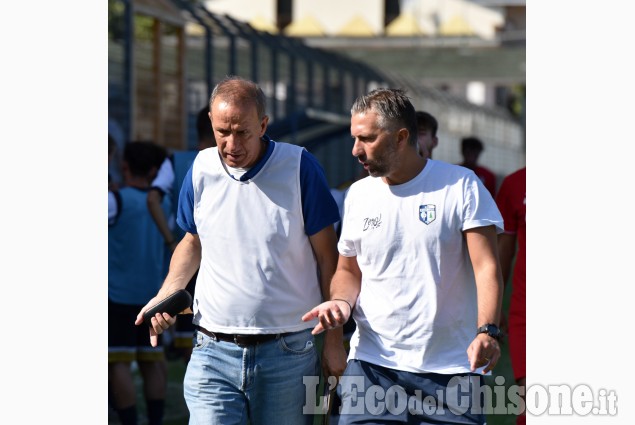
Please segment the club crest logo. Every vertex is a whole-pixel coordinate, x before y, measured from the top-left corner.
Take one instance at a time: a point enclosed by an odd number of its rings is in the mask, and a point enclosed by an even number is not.
[[[426,205],[420,205],[419,210],[419,219],[427,225],[433,222],[436,218],[436,206],[431,204]]]

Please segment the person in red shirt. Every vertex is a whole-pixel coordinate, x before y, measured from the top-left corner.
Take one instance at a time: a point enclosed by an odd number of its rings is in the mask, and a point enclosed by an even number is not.
[[[462,163],[457,164],[472,170],[480,179],[493,197],[495,197],[496,191],[496,176],[492,171],[485,167],[478,165],[478,161],[479,157],[484,150],[484,146],[481,140],[476,137],[470,136],[471,137],[466,137],[461,140],[461,152],[464,159]]]
[[[504,281],[507,282],[512,272],[512,264],[515,256],[515,264],[513,268],[512,289],[509,311],[507,320],[509,348],[513,372],[517,385],[525,388],[526,380],[526,260],[526,167],[523,167],[504,178],[496,198],[497,205],[504,219],[504,233],[498,235],[498,246],[502,272]],[[517,424],[526,424],[524,410],[517,420]]]

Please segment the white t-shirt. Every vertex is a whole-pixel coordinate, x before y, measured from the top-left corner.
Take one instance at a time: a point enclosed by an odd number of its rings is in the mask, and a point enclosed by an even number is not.
[[[498,233],[503,231],[503,220],[491,195],[472,171],[465,168],[429,159],[422,172],[412,180],[400,185],[387,185],[380,178],[366,177],[351,186],[345,199],[343,227],[338,246],[339,252],[346,257],[356,256],[362,275],[361,289],[353,315],[357,328],[351,339],[349,359],[359,359],[382,366],[411,372],[462,373],[471,371],[466,351],[476,334],[477,320],[476,286],[463,231],[477,227],[495,225]]]
[[[151,186],[160,188],[166,195],[171,196],[174,185],[175,176],[173,167],[171,162],[169,158],[166,158],[159,169],[155,178],[152,182]]]
[[[174,186],[175,177],[174,168],[170,159],[166,158],[159,169],[155,178],[151,184],[152,187],[156,187],[162,190],[166,196],[167,196],[171,199]],[[168,226],[173,232],[176,227],[175,215],[173,209],[167,218],[166,216]]]

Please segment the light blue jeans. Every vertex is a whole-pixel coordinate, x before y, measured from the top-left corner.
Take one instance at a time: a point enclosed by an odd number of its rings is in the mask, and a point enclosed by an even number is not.
[[[193,350],[184,379],[184,396],[190,415],[190,425],[212,425],[247,424],[248,418],[251,425],[311,425],[314,416],[303,414],[303,405],[315,402],[307,399],[303,376],[317,376],[320,370],[314,338],[308,329],[253,346],[243,348],[231,342],[219,341],[197,331]]]

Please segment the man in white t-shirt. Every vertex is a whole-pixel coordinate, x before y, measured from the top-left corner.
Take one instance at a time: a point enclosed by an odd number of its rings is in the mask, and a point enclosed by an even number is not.
[[[482,374],[492,370],[500,357],[498,326],[501,307],[503,282],[497,255],[496,234],[503,231],[503,220],[491,195],[475,175],[465,168],[418,155],[417,128],[414,108],[403,91],[395,89],[377,89],[357,99],[351,109],[351,131],[354,141],[352,153],[369,173],[367,177],[352,184],[345,199],[337,269],[331,283],[331,299],[306,313],[302,320],[320,320],[313,333],[342,326],[352,314],[357,328],[351,339],[347,368],[337,388],[342,402],[338,424],[399,422],[408,423],[484,423],[483,407],[477,396],[483,384]]]

